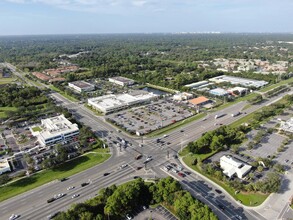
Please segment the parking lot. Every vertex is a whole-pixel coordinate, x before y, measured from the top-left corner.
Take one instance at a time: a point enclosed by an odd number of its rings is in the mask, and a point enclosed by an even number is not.
[[[159,205],[159,206],[153,209],[152,208],[144,210],[136,215],[133,219],[136,220],[148,220],[152,219],[153,220],[177,220],[177,218],[170,212],[162,206]]]
[[[124,129],[132,134],[134,134],[138,131],[140,135],[151,133],[150,132],[169,125],[178,121],[186,119],[194,114],[192,111],[185,109],[181,106],[177,106],[170,100],[159,100],[159,101],[140,107],[122,111],[108,115],[106,118],[111,122],[115,124]]]

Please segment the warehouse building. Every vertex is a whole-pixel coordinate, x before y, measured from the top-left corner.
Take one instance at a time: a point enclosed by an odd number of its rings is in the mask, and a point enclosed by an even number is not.
[[[217,88],[210,90],[209,93],[216,96],[225,96],[229,95],[229,92],[221,88]]]
[[[264,86],[269,83],[268,82],[261,80],[256,80],[244,78],[237,77],[231,76],[222,75],[210,79],[208,80],[217,83],[221,83],[226,82],[230,83],[234,85],[241,85],[247,87],[254,87],[259,88]]]
[[[225,155],[220,158],[220,165],[222,170],[223,168],[223,173],[230,178],[234,176],[236,176],[241,179],[242,179],[250,172],[251,168],[253,167],[232,157],[228,155]]]
[[[114,94],[93,98],[88,99],[88,105],[89,105],[95,109],[102,112],[106,114],[124,109],[136,104],[147,102],[158,97],[158,95],[144,91],[139,90],[141,91],[137,91],[130,93],[132,94],[122,94],[114,95]]]
[[[7,160],[5,159],[1,159],[0,162],[0,175],[7,172],[10,172],[11,170],[10,166]]]
[[[127,86],[132,85],[134,84],[134,80],[119,76],[117,77],[116,77],[109,78],[109,81],[113,83],[117,84],[121,86]]]
[[[95,89],[95,86],[91,84],[84,81],[74,81],[76,82],[72,82],[68,83],[68,86],[79,92],[86,92],[91,91]]]
[[[50,146],[54,145],[58,143],[66,143],[73,140],[77,138],[79,134],[79,129],[77,124],[72,124],[69,120],[64,117],[64,115],[60,115],[58,116],[41,120],[41,126],[39,130],[40,131],[33,131],[33,129],[31,129],[33,135],[36,136],[41,146]]]

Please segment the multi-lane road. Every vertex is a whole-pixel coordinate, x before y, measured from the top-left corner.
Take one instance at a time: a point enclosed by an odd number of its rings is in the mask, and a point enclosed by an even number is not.
[[[244,102],[240,102],[218,112],[210,113],[206,116],[206,120],[202,120],[195,121],[179,129],[172,132],[165,137],[159,137],[166,143],[162,146],[156,142],[156,138],[144,138],[144,147],[139,147],[142,140],[140,137],[133,137],[118,131],[109,124],[104,121],[103,117],[96,116],[81,104],[74,103],[66,99],[58,93],[52,92],[51,95],[61,105],[69,109],[79,121],[90,127],[100,137],[107,141],[111,147],[112,156],[108,161],[73,176],[64,182],[54,181],[23,194],[12,198],[0,203],[0,208],[1,218],[6,219],[13,213],[21,215],[21,219],[45,219],[48,215],[61,210],[65,210],[72,204],[76,202],[81,202],[92,197],[102,188],[114,184],[118,184],[133,178],[134,176],[149,177],[164,177],[172,174],[163,171],[160,167],[172,160],[172,155],[175,154],[190,141],[194,141],[204,133],[215,128],[221,124],[228,124],[244,116],[244,114],[231,118],[231,114],[241,110],[248,103]],[[205,203],[218,215],[220,219],[236,219],[239,215],[244,219],[265,219],[260,215],[252,210],[243,209],[242,205],[235,201],[225,194],[219,195],[214,191],[218,186],[207,181],[193,172],[192,174],[184,178],[176,176],[180,181],[184,188],[188,190],[197,198]],[[145,170],[143,163],[145,157],[140,160],[135,160],[135,156],[139,153],[145,156],[152,155],[153,160],[148,163]],[[114,145],[113,140],[117,141],[117,137],[124,139],[127,143],[127,148],[121,150]],[[53,202],[48,204],[46,200],[59,193],[66,193],[66,196]],[[248,114],[267,104],[268,103],[261,103],[263,104],[253,106],[245,110]],[[90,182],[89,186],[81,187],[81,182]],[[226,114],[219,119],[215,119],[215,114]],[[282,96],[283,94],[270,100],[270,102],[276,100]],[[75,186],[75,189],[67,191],[69,186]],[[224,206],[225,210],[219,209],[219,203]],[[122,169],[118,168],[123,164],[129,165]],[[76,198],[70,198],[74,194],[81,194]],[[107,172],[111,173],[107,176],[103,176]],[[137,167],[144,167],[138,170]]]

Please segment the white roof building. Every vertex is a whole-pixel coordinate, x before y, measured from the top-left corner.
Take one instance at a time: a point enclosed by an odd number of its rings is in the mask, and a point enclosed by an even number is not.
[[[0,175],[6,172],[10,172],[11,170],[10,166],[8,162],[9,161],[2,159],[4,160],[0,160]]]
[[[97,97],[88,99],[88,104],[94,108],[106,114],[112,112],[120,110],[136,104],[141,103],[148,101],[157,97],[158,95],[151,93],[140,91],[139,93],[127,94],[122,94],[114,95],[114,94]]]
[[[217,83],[228,82],[235,85],[239,84],[240,85],[248,87],[254,87],[258,88],[263,86],[267,84],[268,84],[268,82],[261,80],[256,80],[243,78],[231,76],[222,75],[210,79],[208,80]]]
[[[84,81],[74,81],[76,82],[72,82],[68,83],[68,86],[74,89],[79,92],[82,92],[91,91],[95,89],[95,86],[91,84]]]
[[[124,86],[132,85],[134,84],[134,80],[130,79],[129,79],[125,77],[117,76],[119,77],[115,77],[109,78],[109,81],[119,85]]]
[[[293,133],[293,118],[292,118],[288,120],[284,122],[284,121],[281,122],[280,129],[284,131]]]
[[[251,166],[232,157],[227,155],[225,155],[220,158],[220,165],[223,170],[223,173],[230,178],[235,175],[239,178],[241,179],[244,178],[245,175],[249,173],[252,167],[253,166]]]
[[[63,142],[65,143],[77,137],[79,133],[79,129],[77,124],[72,124],[69,120],[64,117],[64,115],[60,115],[58,116],[41,120],[41,125],[42,123],[41,129],[43,130],[31,133],[38,138],[38,140],[42,146],[48,146]]]
[[[178,93],[173,96],[173,100],[179,101],[186,100],[193,98],[193,94],[188,93],[184,92],[180,93]]]
[[[229,92],[234,93],[235,91],[239,91],[240,94],[243,94],[247,92],[249,90],[247,88],[241,87],[236,87],[228,89]]]

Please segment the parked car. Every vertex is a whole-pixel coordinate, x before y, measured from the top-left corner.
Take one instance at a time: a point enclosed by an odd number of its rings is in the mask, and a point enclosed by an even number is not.
[[[217,189],[214,190],[219,194],[223,193],[222,192],[221,190]]]
[[[132,218],[128,213],[126,216],[127,220],[131,220]]]

